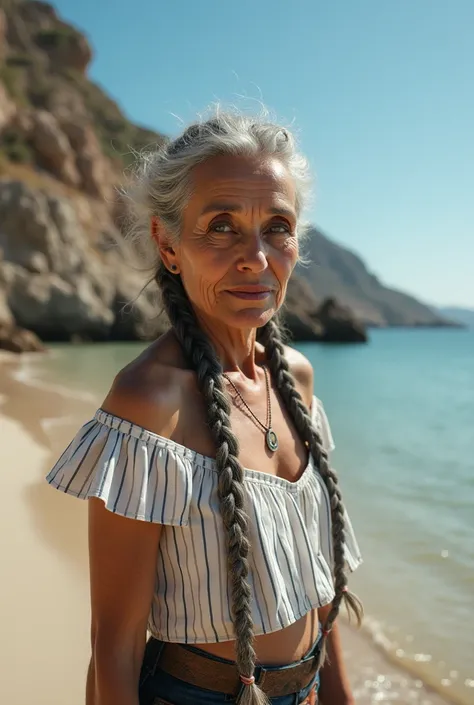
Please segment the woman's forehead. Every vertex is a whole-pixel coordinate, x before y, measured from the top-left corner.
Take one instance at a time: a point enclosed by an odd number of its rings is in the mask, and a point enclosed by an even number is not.
[[[206,207],[206,203],[218,202],[222,201],[223,206],[228,200],[230,205],[235,200],[244,199],[273,201],[294,209],[296,196],[294,183],[288,169],[281,161],[274,157],[259,158],[255,157],[239,157],[228,155],[220,155],[209,159],[193,169],[193,187],[191,200],[195,206],[200,205]]]

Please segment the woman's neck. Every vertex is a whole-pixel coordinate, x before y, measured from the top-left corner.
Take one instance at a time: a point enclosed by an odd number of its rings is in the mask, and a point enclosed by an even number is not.
[[[213,320],[212,324],[203,317],[199,316],[199,322],[214,347],[225,372],[239,372],[250,380],[257,380],[257,367],[262,355],[256,342],[257,329],[239,329],[216,325]]]

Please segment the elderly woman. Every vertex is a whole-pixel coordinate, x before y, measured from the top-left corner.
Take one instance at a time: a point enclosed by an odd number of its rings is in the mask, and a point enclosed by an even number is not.
[[[296,151],[291,133],[278,125],[236,114],[221,114],[188,128],[180,137],[146,156],[131,198],[137,215],[134,234],[154,244],[155,278],[172,327],[119,374],[96,417],[82,428],[48,476],[51,486],[89,501],[89,537],[92,616],[92,654],[87,683],[87,705],[194,705],[236,703],[251,705],[315,702],[317,688],[326,705],[349,705],[353,700],[344,667],[336,618],[343,598],[359,619],[362,607],[348,591],[346,573],[360,563],[359,551],[342,500],[336,474],[328,462],[333,440],[321,403],[313,395],[313,370],[306,358],[283,344],[278,317],[299,251],[299,221],[308,180],[306,162]]]

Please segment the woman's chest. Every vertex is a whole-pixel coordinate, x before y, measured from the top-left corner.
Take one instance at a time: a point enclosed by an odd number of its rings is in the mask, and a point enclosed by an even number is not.
[[[238,443],[238,458],[242,467],[275,476],[291,482],[297,481],[304,471],[308,463],[308,451],[299,437],[287,410],[275,399],[271,411],[271,417],[261,409],[259,414],[250,411],[242,406],[231,405],[228,421],[230,431]],[[218,445],[215,440],[217,434],[213,432],[209,416],[202,402],[198,399],[188,406],[185,411],[181,413],[178,428],[180,435],[179,442],[205,456],[215,458],[218,452]],[[267,433],[270,427],[278,444],[276,450],[271,449],[267,441]]]

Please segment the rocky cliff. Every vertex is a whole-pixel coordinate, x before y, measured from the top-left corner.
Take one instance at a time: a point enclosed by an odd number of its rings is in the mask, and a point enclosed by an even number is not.
[[[437,313],[441,316],[448,318],[453,321],[459,322],[459,324],[471,329],[474,329],[474,309],[472,309],[461,307],[445,307],[437,309]]]
[[[166,327],[166,321],[158,316],[160,309],[152,287],[139,296],[148,278],[145,273],[131,267],[118,224],[122,213],[115,192],[134,151],[164,141],[164,136],[131,123],[103,90],[88,79],[87,72],[93,52],[85,36],[59,18],[53,6],[37,1],[0,0],[0,314],[1,340],[6,340],[8,328],[18,342],[22,335],[14,326],[29,329],[45,340],[107,339],[133,339],[155,335]],[[355,307],[365,320],[382,325],[401,321],[404,317],[392,315],[396,302],[386,303],[373,286],[369,304],[356,286],[333,287],[336,245],[324,239],[325,250],[335,251],[317,268],[296,273],[289,290],[289,325],[299,339],[364,341],[366,335],[347,307]],[[407,322],[414,324],[428,320],[419,306]],[[318,260],[322,236],[316,232],[311,246]],[[31,337],[26,336],[30,350],[33,344]],[[432,324],[442,320],[432,315]],[[336,295],[343,307],[331,299]]]
[[[119,215],[116,188],[133,151],[163,140],[163,136],[131,124],[112,100],[87,78],[87,69],[92,57],[92,50],[84,36],[59,19],[53,7],[46,3],[0,0],[0,249],[0,321],[4,329],[14,321],[17,325],[34,331],[43,339],[133,339],[158,333],[166,324],[157,317],[157,306],[151,293],[138,296],[146,281],[144,272],[131,268],[116,221]]]
[[[306,256],[312,264],[298,268],[298,274],[308,282],[312,292],[317,300],[327,297],[333,297],[349,306],[357,318],[367,325],[380,327],[391,326],[429,326],[450,325],[448,318],[405,293],[386,287],[367,267],[360,257],[346,248],[332,241],[316,228],[311,228],[304,246]]]

